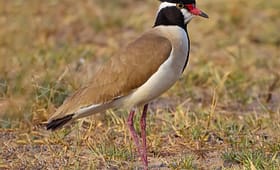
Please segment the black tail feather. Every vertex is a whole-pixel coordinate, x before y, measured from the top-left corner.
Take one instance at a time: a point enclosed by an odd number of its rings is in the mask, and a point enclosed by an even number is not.
[[[68,115],[64,117],[57,119],[53,120],[46,125],[48,131],[49,130],[55,130],[61,127],[67,123],[73,118],[74,114],[70,114],[72,115]]]

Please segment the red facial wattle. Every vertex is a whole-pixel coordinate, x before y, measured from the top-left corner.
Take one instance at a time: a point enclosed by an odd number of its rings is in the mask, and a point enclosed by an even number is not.
[[[197,8],[196,7],[194,4],[186,4],[185,6],[191,14],[200,16],[205,18],[209,18],[208,15],[199,9]]]

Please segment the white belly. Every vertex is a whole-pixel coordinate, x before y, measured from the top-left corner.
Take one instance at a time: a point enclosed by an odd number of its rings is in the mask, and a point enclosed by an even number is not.
[[[117,102],[124,107],[132,107],[144,104],[150,101],[159,96],[166,91],[178,80],[181,75],[186,61],[188,56],[188,39],[187,35],[183,29],[179,27],[175,26],[168,26],[168,30],[165,25],[164,31],[168,32],[165,34],[172,34],[168,36],[172,36],[175,39],[171,40],[172,48],[171,53],[169,57],[159,68],[143,85],[138,88],[133,92],[127,96],[123,97],[121,103]],[[172,41],[177,41],[173,43]],[[170,39],[170,37],[167,38]]]

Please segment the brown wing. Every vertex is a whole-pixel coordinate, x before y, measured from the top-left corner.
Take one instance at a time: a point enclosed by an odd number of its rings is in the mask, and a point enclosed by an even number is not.
[[[132,42],[117,55],[111,58],[111,60],[106,64],[98,71],[96,73],[88,84],[88,85],[80,89],[67,99],[61,107],[57,111],[53,116],[57,118],[66,114],[70,114],[74,112],[83,107],[104,102],[109,101],[116,97],[126,95],[134,89],[140,86],[146,82],[152,74],[156,72],[160,65],[168,58],[170,53],[172,49],[171,43],[165,38],[151,31],[144,34],[136,40]]]

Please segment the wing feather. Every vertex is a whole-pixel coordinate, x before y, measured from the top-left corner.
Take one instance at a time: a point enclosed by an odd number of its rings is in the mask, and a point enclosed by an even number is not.
[[[153,73],[155,73],[162,63],[168,58],[172,48],[170,41],[152,30],[152,31],[145,33],[127,46],[116,55],[107,63],[96,72],[89,83],[85,86],[77,91],[65,101],[51,118],[54,119],[70,114],[84,107],[95,104],[98,104],[110,101],[117,97],[126,95],[146,82]]]

